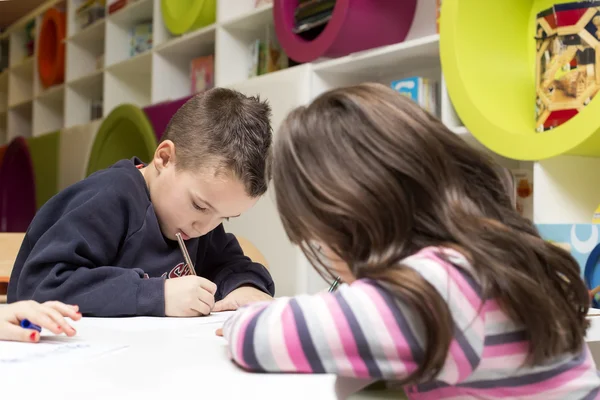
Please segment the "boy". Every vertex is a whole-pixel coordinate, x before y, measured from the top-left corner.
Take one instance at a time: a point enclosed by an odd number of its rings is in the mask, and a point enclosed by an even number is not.
[[[29,299],[40,301],[55,300],[78,305],[82,314],[90,316],[196,316],[238,307],[249,302],[270,299],[274,292],[274,284],[266,268],[245,257],[235,237],[225,232],[221,221],[237,217],[251,208],[266,191],[270,172],[270,153],[272,137],[269,104],[228,89],[215,88],[194,97],[184,104],[173,117],[150,163],[146,166],[138,159],[119,161],[111,167],[93,174],[56,195],[38,211],[27,232],[10,279],[8,294],[8,302]],[[177,232],[184,238],[197,275],[193,275],[185,263],[176,239]]]

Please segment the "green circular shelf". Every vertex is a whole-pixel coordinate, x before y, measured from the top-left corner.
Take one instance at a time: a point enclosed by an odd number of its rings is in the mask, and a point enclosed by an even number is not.
[[[165,25],[170,32],[175,35],[179,35],[189,31],[201,28],[209,25],[215,23],[216,19],[216,0],[161,0],[161,9]]]
[[[93,144],[88,163],[86,177],[99,170],[107,168],[122,159],[129,159],[136,156],[146,163],[152,159],[156,146],[156,138],[152,126],[143,112],[139,107],[128,104],[123,104],[113,110],[103,122],[99,129]]]
[[[478,140],[489,149],[503,156],[520,160],[540,160],[563,154],[589,156],[600,156],[600,100],[594,99],[576,116],[560,126],[549,131],[537,133],[535,129],[535,30],[537,13],[563,1],[557,0],[511,0],[493,1],[471,0],[443,0],[440,33],[440,50],[443,73],[453,105],[465,125]]]
[[[28,144],[35,174],[36,202],[38,209],[52,197],[58,193],[59,159],[59,150],[61,135],[61,130],[39,136],[26,139]]]

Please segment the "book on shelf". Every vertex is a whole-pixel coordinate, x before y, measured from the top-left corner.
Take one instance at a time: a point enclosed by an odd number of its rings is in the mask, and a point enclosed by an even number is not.
[[[513,176],[514,190],[514,195],[516,208],[519,214],[527,218],[532,218],[533,214],[533,171],[525,169],[513,169],[511,172]]]
[[[251,43],[249,50],[250,61],[248,75],[249,78],[284,69],[289,66],[289,60],[282,48],[276,36],[273,25],[270,24],[266,26],[266,40],[257,39]]]
[[[134,56],[143,53],[152,48],[153,42],[153,30],[151,21],[147,21],[145,22],[141,22],[137,24],[132,28],[131,35],[130,52],[130,56]]]
[[[294,32],[299,34],[324,25],[330,20],[335,6],[335,0],[306,0],[304,1],[299,1],[294,13]]]
[[[191,61],[190,66],[191,95],[210,89],[214,87],[214,55],[209,55],[207,56],[197,57]]]
[[[436,81],[426,78],[417,76],[391,81],[391,87],[401,94],[410,98],[421,107],[432,114],[438,114],[438,103],[437,89],[438,85]]]

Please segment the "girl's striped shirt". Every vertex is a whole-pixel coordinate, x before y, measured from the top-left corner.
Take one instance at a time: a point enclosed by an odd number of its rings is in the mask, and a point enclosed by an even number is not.
[[[342,285],[337,292],[277,299],[271,302],[258,303],[242,308],[225,323],[223,330],[234,361],[246,370],[274,372],[326,373],[359,378],[378,378],[392,381],[403,379],[416,370],[424,356],[424,328],[418,316],[403,302],[374,281],[359,280],[350,285]],[[434,381],[405,388],[408,398],[416,399],[600,399],[600,379],[587,345],[577,354],[565,354],[544,365],[524,367],[528,349],[528,342],[521,327],[511,321],[495,301],[483,301],[480,287],[473,277],[469,263],[460,253],[449,249],[427,248],[403,261],[402,265],[412,268],[434,287],[447,303],[455,325],[455,333],[443,368]]]

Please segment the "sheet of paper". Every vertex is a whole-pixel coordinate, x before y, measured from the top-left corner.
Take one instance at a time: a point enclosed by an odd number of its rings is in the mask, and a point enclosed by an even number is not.
[[[31,343],[0,341],[0,371],[6,368],[13,368],[22,365],[28,365],[50,362],[54,365],[58,362],[70,363],[89,359],[98,356],[126,348],[127,346],[123,344],[91,343],[79,340],[61,340],[50,337],[45,337],[38,343]]]
[[[600,309],[593,308],[589,308],[587,316],[600,316]]]
[[[73,324],[78,331],[82,329],[98,329],[122,332],[143,332],[173,330],[192,330],[197,327],[201,327],[207,325],[214,325],[215,329],[224,323],[234,312],[220,312],[218,313],[213,313],[207,316],[188,318],[148,317],[110,318],[84,318],[80,321]]]

